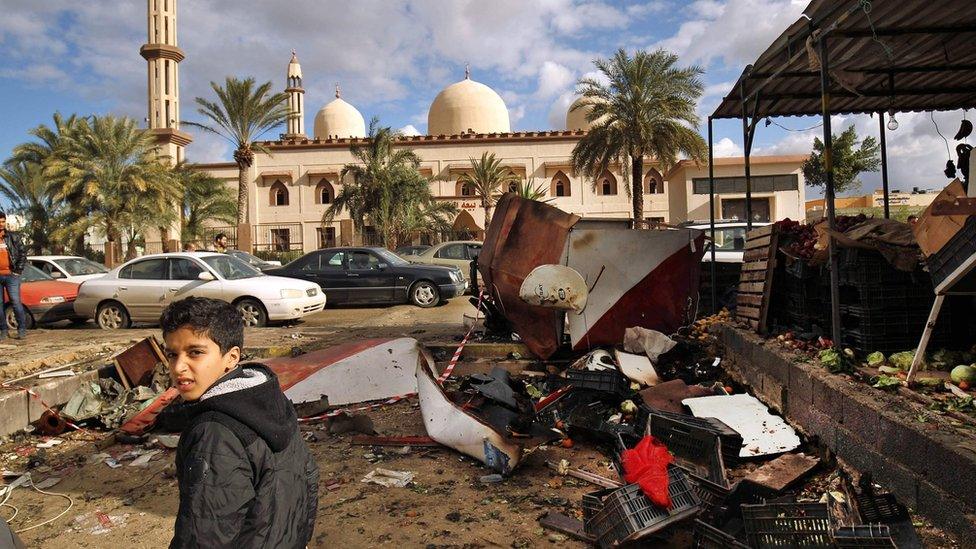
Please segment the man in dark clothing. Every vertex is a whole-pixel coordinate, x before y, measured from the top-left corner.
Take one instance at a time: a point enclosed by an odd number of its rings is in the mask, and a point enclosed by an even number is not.
[[[5,213],[0,210],[0,341],[9,337],[9,333],[3,296],[3,292],[5,288],[14,312],[17,325],[18,339],[24,339],[26,335],[26,324],[25,311],[21,301],[20,287],[22,274],[26,265],[27,254],[19,234],[15,232],[7,230]]]
[[[311,537],[316,516],[318,496],[318,468],[299,432],[295,410],[282,392],[274,372],[259,363],[238,364],[243,343],[243,320],[234,307],[224,301],[192,297],[173,303],[163,311],[161,322],[170,374],[185,403],[181,415],[187,422],[180,437],[176,459],[180,501],[171,548],[196,547],[241,549],[254,547],[305,548]]]

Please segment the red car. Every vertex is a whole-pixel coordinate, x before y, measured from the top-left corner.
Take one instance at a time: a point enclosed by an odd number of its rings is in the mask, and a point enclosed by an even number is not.
[[[21,294],[22,302],[25,308],[27,328],[31,329],[37,324],[46,324],[68,319],[74,323],[84,323],[86,318],[75,314],[74,307],[74,302],[77,296],[79,284],[56,280],[39,269],[28,265],[22,275],[21,288]],[[16,318],[7,293],[3,292],[4,308],[7,324],[11,330],[17,329]]]

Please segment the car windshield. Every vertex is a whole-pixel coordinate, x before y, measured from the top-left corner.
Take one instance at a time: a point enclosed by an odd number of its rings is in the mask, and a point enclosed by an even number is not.
[[[68,258],[53,260],[56,264],[67,272],[72,276],[88,275],[95,274],[105,274],[109,270],[102,265],[85,258]]]
[[[744,249],[744,242],[746,231],[746,227],[736,227],[734,228],[716,229],[715,236],[716,246],[716,250],[731,251],[740,250]]]
[[[376,252],[381,258],[385,262],[392,266],[396,266],[409,265],[410,263],[404,259],[398,256],[394,253],[388,250],[384,249],[376,250]]]
[[[243,251],[238,250],[234,250],[227,253],[251,265],[255,266],[260,265],[264,263],[264,261],[257,257],[253,255]]]
[[[214,255],[201,258],[223,278],[229,280],[236,280],[262,276],[263,274],[258,270],[237,258],[227,255]]]
[[[53,277],[30,265],[26,265],[22,274],[21,279],[24,282],[30,282],[46,280],[53,280]]]

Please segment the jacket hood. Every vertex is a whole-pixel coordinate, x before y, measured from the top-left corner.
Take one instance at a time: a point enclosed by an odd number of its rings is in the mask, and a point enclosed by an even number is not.
[[[297,428],[297,417],[290,401],[283,395],[276,375],[261,363],[246,363],[239,366],[223,377],[203,394],[198,402],[192,405],[192,415],[197,415],[206,411],[218,411],[235,419],[251,429],[266,442],[273,452],[278,452],[287,447]]]

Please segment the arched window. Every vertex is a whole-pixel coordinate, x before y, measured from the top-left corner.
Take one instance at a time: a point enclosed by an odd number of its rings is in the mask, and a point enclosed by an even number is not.
[[[456,184],[456,196],[474,196],[474,190],[471,184],[463,183],[459,180]]]
[[[664,185],[663,176],[656,169],[651,168],[646,175],[644,179],[644,190],[645,194],[664,194]]]
[[[553,177],[551,182],[550,195],[557,197],[571,196],[571,188],[569,179],[562,171],[558,171]]]
[[[287,188],[280,180],[276,180],[270,187],[270,206],[287,206],[289,203],[289,193]]]
[[[516,181],[511,181],[508,185],[508,187],[507,192],[514,193],[518,193],[518,187],[519,183]]]
[[[603,195],[617,195],[617,181],[614,175],[609,172],[606,169],[597,180],[597,186],[598,194]]]
[[[324,178],[320,180],[315,189],[315,204],[322,204],[326,205],[331,204],[335,197],[335,193],[331,184],[328,180]]]

